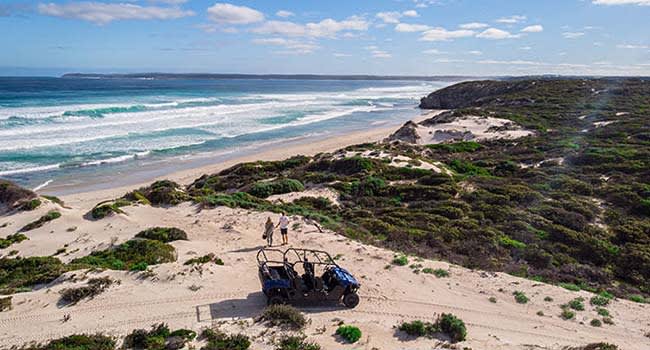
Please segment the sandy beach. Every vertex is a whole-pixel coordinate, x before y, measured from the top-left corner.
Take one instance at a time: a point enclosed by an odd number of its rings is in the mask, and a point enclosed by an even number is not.
[[[28,233],[29,239],[0,251],[5,256],[9,250],[17,250],[19,256],[50,256],[65,246],[65,252],[56,256],[65,262],[131,239],[138,231],[155,226],[177,227],[187,232],[189,240],[171,242],[177,253],[177,262],[155,265],[150,272],[100,271],[77,271],[67,273],[48,285],[39,286],[32,291],[13,295],[13,309],[0,313],[0,348],[4,349],[29,342],[37,342],[77,333],[102,333],[120,337],[137,328],[148,328],[155,323],[166,322],[173,328],[183,327],[197,330],[211,326],[234,334],[240,332],[251,336],[253,349],[273,349],[275,340],[283,332],[254,321],[266,304],[261,291],[254,254],[262,247],[261,229],[267,217],[276,218],[277,214],[222,207],[202,210],[188,203],[168,208],[145,206],[124,206],[124,212],[94,222],[83,217],[96,203],[122,195],[138,185],[63,196],[65,207],[49,202],[32,212],[24,212],[0,218],[0,236],[6,236],[52,209],[60,210],[62,217]],[[340,257],[339,264],[349,269],[361,282],[361,304],[353,310],[338,306],[300,307],[310,321],[304,332],[309,341],[316,341],[325,349],[429,349],[446,347],[441,339],[411,338],[395,329],[401,322],[414,320],[433,321],[442,313],[453,313],[465,321],[468,329],[468,340],[454,346],[459,349],[562,349],[566,346],[605,341],[615,343],[624,350],[647,349],[648,339],[644,335],[649,323],[647,306],[624,300],[614,300],[608,307],[615,324],[596,329],[588,322],[597,315],[595,307],[588,304],[592,294],[584,291],[574,292],[558,287],[504,274],[472,270],[443,262],[409,257],[410,262],[427,268],[448,270],[450,276],[438,278],[432,274],[414,273],[412,266],[391,266],[395,252],[363,244],[327,230],[320,232],[301,217],[293,216],[291,220],[290,246],[325,250]],[[308,155],[335,150],[348,145],[381,140],[394,129],[378,128],[305,145],[279,148],[196,169],[174,173],[164,177],[186,184],[205,173],[212,173],[243,161],[283,159],[296,154]],[[108,276],[121,282],[94,299],[67,306],[59,304],[59,292],[72,286],[81,285],[84,278]],[[358,326],[363,332],[362,340],[352,345],[344,344],[334,333],[340,321]],[[578,297],[584,298],[586,309],[573,320],[563,320],[560,316],[562,305]],[[184,265],[185,260],[211,253],[224,260],[224,265],[209,264],[199,267]],[[291,201],[302,196],[327,196],[331,194],[309,189],[271,199]],[[512,295],[515,291],[525,293],[530,300],[525,304],[517,303]]]

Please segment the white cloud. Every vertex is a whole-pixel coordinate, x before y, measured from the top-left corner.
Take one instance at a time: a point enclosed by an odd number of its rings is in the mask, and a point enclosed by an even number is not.
[[[264,21],[264,14],[251,8],[243,6],[238,6],[226,3],[217,3],[207,9],[209,19],[214,22],[220,24],[249,24]]]
[[[532,50],[532,47],[530,46],[524,46],[519,48],[521,50],[522,50],[529,51],[527,50]]]
[[[650,49],[650,46],[646,45],[642,45],[626,44],[620,44],[616,46],[618,47],[616,48],[627,49]]]
[[[396,11],[384,12],[380,12],[376,14],[376,17],[380,19],[385,23],[392,24],[396,24],[400,23],[400,19],[403,17],[420,17],[416,10],[409,10],[400,13]]]
[[[417,24],[415,24],[400,23],[396,25],[395,30],[398,32],[420,32],[425,31],[431,28],[427,25]]]
[[[149,2],[154,3],[161,3],[171,5],[180,5],[185,3],[189,1],[190,0],[149,0]]]
[[[262,34],[270,34],[292,36],[321,37],[335,37],[340,31],[367,31],[369,24],[364,18],[353,16],[342,21],[338,21],[328,18],[316,23],[298,24],[293,22],[283,21],[267,21],[260,26],[251,30],[255,33]]]
[[[438,58],[440,59],[436,59],[432,62],[437,63],[458,63],[465,62],[465,61],[460,59],[444,58]]]
[[[396,12],[394,11],[392,12],[380,12],[376,14],[376,17],[380,19],[384,22],[386,23],[395,24],[399,23],[399,19],[403,16],[400,12]]]
[[[530,33],[534,33],[543,32],[544,29],[542,25],[530,25],[532,26],[528,26],[522,29],[521,32]]]
[[[481,38],[493,40],[498,40],[515,38],[519,37],[518,35],[514,35],[507,31],[495,28],[488,28],[482,32],[477,35],[478,38]]]
[[[449,31],[441,27],[437,27],[423,32],[423,33],[420,39],[422,41],[448,41],[457,38],[468,37],[473,36],[476,32],[469,30],[459,30]]]
[[[353,56],[351,54],[341,53],[333,53],[333,56],[336,57],[340,58],[343,57],[349,57]]]
[[[441,54],[445,54],[446,52],[441,51],[437,49],[430,49],[423,51],[423,53],[428,54],[437,55]]]
[[[372,57],[377,58],[391,58],[392,56],[391,54],[385,51],[380,50],[376,50],[371,52],[372,53]]]
[[[488,25],[484,23],[474,22],[469,23],[461,24],[459,27],[463,29],[480,29],[488,27]]]
[[[407,10],[409,11],[405,11],[401,14],[406,17],[419,17],[419,14],[414,10]]]
[[[280,10],[276,12],[276,16],[284,18],[290,17],[295,15],[294,13],[289,11],[284,10]]]
[[[39,4],[37,8],[40,14],[57,17],[85,20],[86,21],[102,25],[118,20],[126,20],[175,19],[194,15],[194,12],[175,7],[142,6],[134,4],[121,3],[81,2],[71,2],[64,4],[57,4],[53,3]]]
[[[522,22],[526,20],[527,18],[526,16],[516,15],[512,15],[514,16],[504,17],[500,18],[495,21],[499,23],[510,24],[514,24]]]
[[[476,50],[471,50],[473,51],[468,51],[468,53],[474,55],[478,56],[483,55],[483,52]]]
[[[598,5],[633,5],[646,6],[650,6],[650,0],[593,0],[592,3]]]
[[[565,38],[568,39],[575,39],[583,36],[586,34],[583,32],[565,32],[561,35]]]
[[[313,43],[308,43],[282,38],[266,38],[262,39],[254,39],[252,42],[259,45],[270,45],[281,46],[291,51],[282,51],[281,53],[308,54],[319,48],[319,46]]]

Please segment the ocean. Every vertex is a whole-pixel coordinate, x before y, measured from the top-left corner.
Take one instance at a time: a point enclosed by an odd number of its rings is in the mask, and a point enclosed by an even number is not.
[[[103,182],[105,187],[113,186],[116,173],[123,179],[141,179],[223,160],[289,142],[308,142],[380,126],[397,126],[421,113],[416,109],[419,98],[450,83],[440,81],[262,80],[252,79],[194,80],[120,79],[49,78],[0,77],[0,177],[9,179],[29,188],[43,190],[55,185],[72,187]]]

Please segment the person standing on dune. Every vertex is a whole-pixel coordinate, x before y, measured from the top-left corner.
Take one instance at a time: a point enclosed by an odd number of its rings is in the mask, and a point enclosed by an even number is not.
[[[284,214],[286,213],[282,212],[279,221],[278,225],[276,227],[280,226],[280,230],[282,238],[283,243],[281,244],[285,245],[288,244],[288,234],[289,218]]]
[[[267,242],[268,246],[271,247],[273,242],[273,235],[274,225],[270,217],[267,217],[267,220],[265,224],[265,229],[263,237],[264,238],[268,241]]]

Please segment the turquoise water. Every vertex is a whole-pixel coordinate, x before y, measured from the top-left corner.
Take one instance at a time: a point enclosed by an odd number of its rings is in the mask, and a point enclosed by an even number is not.
[[[293,140],[320,139],[343,133],[363,130],[376,125],[397,125],[420,113],[415,109],[420,97],[448,84],[444,82],[271,80],[185,80],[0,78],[0,176],[33,188],[65,182],[74,182],[116,172],[129,175],[164,166],[168,171],[178,164],[189,166],[188,159],[209,159],[213,161]],[[162,175],[160,169],[152,175]]]

